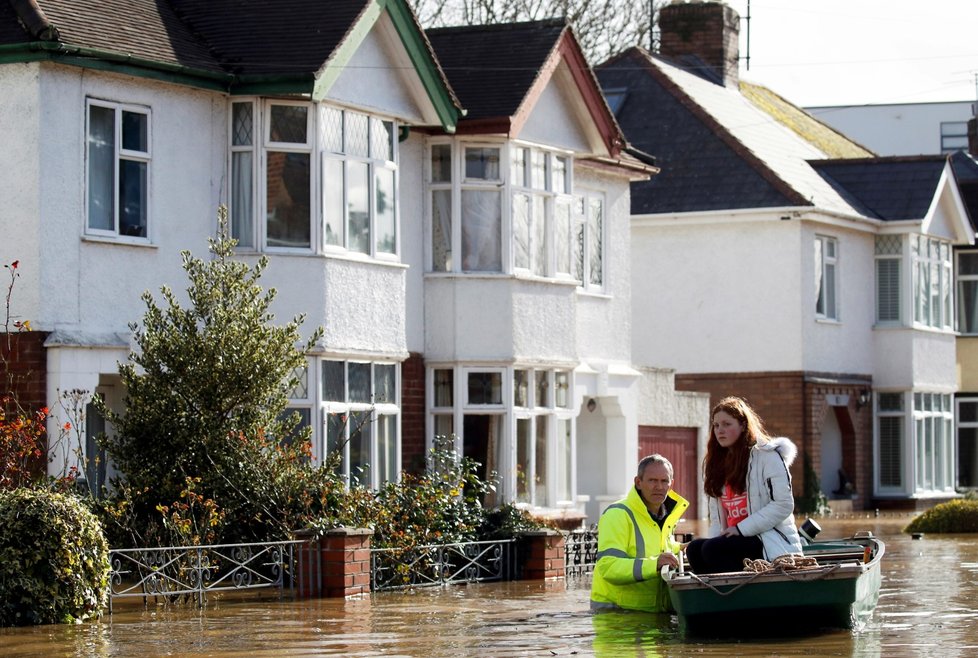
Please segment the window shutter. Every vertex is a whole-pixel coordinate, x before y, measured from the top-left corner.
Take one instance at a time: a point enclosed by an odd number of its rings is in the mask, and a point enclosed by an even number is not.
[[[898,322],[900,318],[900,261],[896,259],[878,259],[876,263],[877,275],[877,322]]]
[[[901,427],[904,417],[880,417],[879,422],[879,482],[881,488],[901,488],[903,484],[901,464],[902,460],[902,434]]]

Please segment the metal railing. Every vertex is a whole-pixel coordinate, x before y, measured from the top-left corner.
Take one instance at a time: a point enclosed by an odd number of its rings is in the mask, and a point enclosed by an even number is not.
[[[169,600],[194,599],[201,606],[209,592],[294,587],[296,546],[305,542],[296,540],[291,541],[198,546],[116,549],[110,550],[110,613],[113,599],[163,597]]]
[[[371,591],[441,585],[458,582],[478,582],[508,580],[513,578],[516,565],[516,539],[422,546],[406,549],[384,548],[371,550]]]
[[[593,526],[590,528],[568,532],[565,536],[565,577],[574,577],[587,575],[593,571],[597,558],[598,542],[597,528]]]

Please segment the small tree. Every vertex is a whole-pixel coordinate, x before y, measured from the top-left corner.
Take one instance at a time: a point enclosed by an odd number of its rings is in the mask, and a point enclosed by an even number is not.
[[[158,525],[165,509],[172,524],[174,503],[188,498],[188,481],[211,519],[219,518],[207,501],[214,500],[221,513],[226,531],[213,539],[234,540],[265,539],[281,533],[289,518],[283,507],[291,503],[295,483],[282,476],[308,455],[309,431],[297,432],[298,417],[282,419],[290,391],[298,384],[298,375],[306,366],[304,351],[323,334],[317,328],[303,349],[300,345],[301,314],[283,326],[274,326],[270,309],[276,290],[263,290],[258,282],[268,263],[262,256],[253,268],[233,258],[236,242],[227,235],[226,210],[221,208],[219,237],[209,240],[210,261],[182,252],[183,266],[189,280],[187,307],[183,306],[169,287],[160,289],[165,305],[159,306],[148,291],[141,296],[147,307],[141,327],[130,324],[138,350],[118,369],[126,389],[125,413],[116,413],[100,401],[99,408],[117,432],[103,442],[128,487],[127,513],[137,541],[158,541],[163,538]],[[282,437],[292,437],[288,445],[281,445]]]

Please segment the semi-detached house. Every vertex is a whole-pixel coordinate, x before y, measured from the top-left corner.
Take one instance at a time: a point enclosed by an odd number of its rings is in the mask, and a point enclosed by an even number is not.
[[[207,238],[217,233],[216,208],[226,204],[241,260],[271,259],[262,284],[279,290],[273,310],[282,319],[301,313],[326,333],[312,353],[291,405],[312,428],[315,459],[340,446],[350,484],[376,487],[418,467],[436,435],[457,435],[459,449],[502,477],[493,502],[518,502],[544,516],[595,520],[602,506],[627,488],[639,454],[639,425],[676,426],[701,439],[706,397],[672,392],[670,372],[638,367],[632,360],[629,255],[629,182],[656,174],[656,167],[629,151],[568,26],[548,21],[489,30],[449,29],[423,33],[405,0],[80,1],[13,0],[0,4],[0,162],[9,174],[0,181],[0,261],[22,265],[11,313],[30,320],[35,331],[16,335],[15,359],[32,372],[28,403],[55,407],[63,391],[99,392],[115,408],[123,403],[116,366],[130,350],[129,324],[143,316],[142,291],[186,287],[179,252],[206,253]],[[90,412],[81,442],[90,458],[101,422]],[[93,467],[86,475],[94,483],[106,476]],[[492,66],[498,55],[514,66]],[[53,467],[75,458],[62,453]]]

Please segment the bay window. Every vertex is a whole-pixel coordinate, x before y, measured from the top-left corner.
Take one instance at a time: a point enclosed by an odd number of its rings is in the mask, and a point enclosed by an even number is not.
[[[901,322],[902,272],[902,237],[898,235],[883,235],[875,238],[876,311],[876,322],[880,324],[896,324]]]
[[[957,442],[958,456],[957,463],[958,467],[957,482],[958,487],[973,489],[978,487],[978,396],[957,399],[957,425],[958,431]]]
[[[940,329],[952,329],[952,302],[950,246],[947,242],[940,241],[926,236],[915,235],[911,237],[911,251],[913,280],[914,324]]]
[[[601,288],[604,278],[603,260],[604,202],[601,194],[574,193],[572,186],[572,161],[569,155],[520,144],[489,144],[435,141],[429,145],[428,184],[430,215],[430,270],[434,272],[501,272],[578,281],[584,288]]]
[[[505,502],[515,502],[535,507],[555,507],[560,503],[573,500],[575,485],[575,414],[572,408],[572,375],[570,370],[537,368],[488,368],[459,366],[432,369],[429,381],[431,388],[430,430],[433,442],[435,437],[457,435],[459,455],[469,457],[483,465],[479,476],[487,477],[495,472],[500,478],[498,493],[484,502],[489,505]]]
[[[915,491],[920,492],[946,492],[953,491],[954,483],[953,417],[951,410],[951,396],[947,394],[916,392],[913,397],[913,413],[916,450],[915,469]]]
[[[400,411],[398,397],[398,369],[396,364],[347,361],[323,360],[321,364],[320,403],[323,416],[323,437],[319,454],[321,460],[327,460],[332,455],[337,461],[337,469],[350,485],[376,489],[397,479],[399,471],[399,451],[398,428]]]
[[[973,335],[978,334],[978,251],[958,251],[957,256],[957,279],[958,331],[963,334]]]
[[[396,258],[398,246],[396,125],[392,121],[322,104],[280,100],[242,100],[231,102],[230,138],[231,164],[230,201],[231,233],[242,248],[357,253],[379,258]]]

